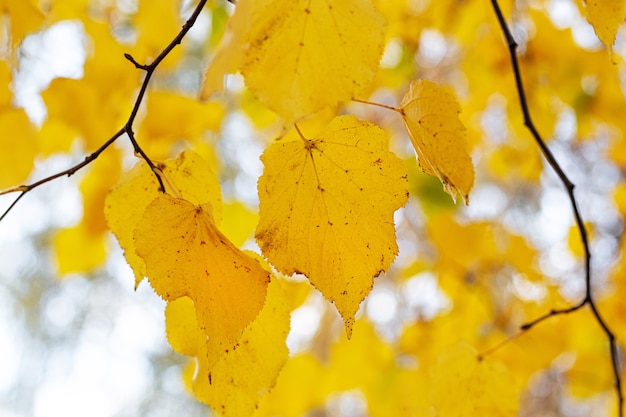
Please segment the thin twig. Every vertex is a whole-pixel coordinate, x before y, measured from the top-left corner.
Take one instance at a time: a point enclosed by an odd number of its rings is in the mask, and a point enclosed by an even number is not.
[[[583,246],[585,255],[584,259],[585,267],[585,295],[583,300],[578,304],[570,308],[559,310],[552,310],[543,316],[521,326],[521,330],[526,331],[548,318],[558,315],[568,314],[578,310],[587,305],[589,306],[596,320],[608,338],[615,381],[615,386],[618,402],[618,416],[623,417],[623,404],[624,400],[622,392],[618,346],[615,336],[601,315],[592,294],[591,275],[591,256],[589,247],[588,234],[582,218],[574,192],[574,185],[564,172],[536,128],[531,117],[523,84],[516,51],[518,46],[510,31],[497,0],[491,0],[497,18],[501,29],[506,39],[514,74],[519,99],[524,119],[524,123],[531,133],[535,141],[540,148],[544,156],[566,189]]]
[[[17,197],[2,214],[0,217],[0,223],[7,215],[26,194],[32,190],[46,183],[63,176],[70,176],[79,170],[93,162],[106,149],[120,137],[126,134],[134,148],[135,153],[139,154],[147,163],[156,177],[161,191],[165,193],[165,188],[160,173],[160,171],[140,146],[135,138],[133,125],[153,74],[159,65],[182,40],[193,26],[205,5],[208,0],[200,0],[191,15],[182,27],[180,31],[174,38],[149,65],[145,65],[138,63],[128,52],[123,56],[128,60],[138,69],[145,71],[146,73],[130,114],[124,126],[113,135],[99,148],[79,163],[65,170],[49,176],[30,184],[13,187],[4,191],[0,191],[0,195],[18,192],[20,193]]]
[[[563,315],[568,314],[574,312],[578,310],[587,304],[587,300],[583,300],[583,301],[576,305],[568,308],[562,309],[552,309],[547,313],[541,316],[530,322],[523,324],[520,328],[523,332],[530,329],[541,322],[549,318],[559,315]]]

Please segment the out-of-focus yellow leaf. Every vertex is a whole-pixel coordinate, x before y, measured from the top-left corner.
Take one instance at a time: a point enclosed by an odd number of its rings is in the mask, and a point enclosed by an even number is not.
[[[127,47],[116,38],[109,23],[87,18],[82,23],[85,30],[91,41],[87,45],[87,54],[88,58],[85,63],[83,80],[97,91],[99,98],[98,106],[95,110],[99,116],[108,118],[121,117],[126,118],[132,106],[133,100],[140,82],[141,73],[137,71],[132,72],[133,66],[125,59],[119,59],[128,51]]]
[[[258,410],[252,415],[256,417],[269,417],[279,415],[283,417],[298,417],[306,415],[308,411],[324,403],[324,397],[318,390],[319,384],[323,377],[323,367],[319,360],[311,354],[300,354],[289,359],[282,370],[272,391],[261,399]]]
[[[76,226],[60,230],[54,238],[54,246],[58,267],[58,272],[62,275],[72,273],[82,273],[89,272],[100,266],[105,262],[107,255],[105,240],[103,234],[92,234],[82,222]]]
[[[490,259],[500,259],[500,250],[494,239],[493,227],[487,222],[478,222],[462,225],[457,222],[452,214],[446,213],[430,218],[428,224],[428,229],[431,242],[438,250],[440,266],[449,265],[449,267],[461,273],[476,269],[478,265],[486,263]]]
[[[503,144],[494,149],[487,161],[487,165],[495,175],[502,179],[510,179],[514,181],[525,180],[538,182],[543,170],[543,166],[540,153],[527,141],[517,145]]]
[[[0,14],[4,15],[8,15],[9,20],[8,24],[9,28],[11,47],[14,48],[21,43],[25,36],[40,29],[44,21],[44,15],[39,8],[37,0],[22,0],[18,1],[12,0],[0,0]],[[5,29],[0,23],[0,27],[3,31]]]
[[[613,192],[613,198],[616,206],[620,213],[626,215],[626,182],[620,182],[615,188]]]
[[[146,151],[154,158],[164,157],[168,156],[173,143],[177,140],[185,139],[190,140],[198,137],[208,130],[216,130],[220,127],[224,114],[224,108],[220,103],[214,102],[202,103],[195,99],[173,92],[155,91],[148,94],[146,104],[146,115],[142,121],[137,132],[137,136],[143,138],[146,143]]]
[[[50,0],[48,3],[49,10],[47,12],[47,16],[54,21],[76,19],[89,19],[89,13],[86,13],[88,7],[92,0],[73,0],[69,1],[65,0]]]
[[[495,344],[501,342],[501,337],[492,338],[492,343],[485,337],[486,329],[491,330],[495,314],[493,301],[485,288],[478,285],[469,285],[461,280],[456,275],[440,274],[438,278],[438,283],[444,292],[449,303],[445,311],[436,316],[431,322],[417,321],[407,326],[403,331],[399,345],[403,351],[419,358],[419,368],[431,374],[436,365],[438,356],[451,344],[455,343],[459,340],[465,340],[482,348],[489,348]]]
[[[105,215],[109,228],[116,236],[124,252],[125,257],[134,272],[137,286],[145,275],[145,266],[143,260],[136,255],[133,236],[135,227],[140,220],[146,208],[155,197],[160,194],[158,190],[159,185],[155,176],[144,161],[139,161],[133,169],[123,175],[119,182],[110,192],[105,201]],[[219,219],[221,215],[221,195],[219,183],[210,165],[191,150],[180,154],[178,158],[167,161],[159,166],[164,175],[164,181],[168,191],[176,194],[197,205],[207,203],[212,205],[214,218]]]
[[[576,257],[582,259],[585,255],[580,233],[579,228],[575,224],[570,227],[568,234],[567,241],[570,252]],[[594,232],[593,224],[589,223],[585,223],[585,227],[587,232],[587,236],[590,242],[593,238]]]
[[[2,173],[0,176],[0,189],[6,188],[17,185],[26,180],[34,165],[34,161],[37,151],[34,127],[25,112],[21,109],[10,109],[0,113],[0,165],[2,168]]]
[[[367,402],[367,415],[378,417],[413,416],[426,416],[425,411],[429,405],[425,373],[418,371],[416,367],[399,365],[393,347],[377,334],[371,324],[363,319],[355,323],[354,339],[348,341],[343,337],[331,346],[330,356],[323,362],[308,353],[294,356],[287,362],[278,379],[275,387],[267,396],[262,399],[255,417],[270,416],[297,417],[309,414],[317,407],[322,407],[326,401],[334,395],[350,392],[362,394]]]
[[[460,106],[452,93],[430,81],[424,80],[416,80],[411,83],[409,91],[404,97],[401,104],[401,112],[409,133],[412,142],[417,152],[419,165],[424,172],[438,177],[442,183],[445,191],[455,199],[458,192],[467,204],[469,200],[469,194],[474,182],[474,169],[466,145],[466,130],[459,118]]]
[[[626,3],[622,0],[585,0],[586,19],[593,27],[595,32],[600,40],[610,49],[612,48],[619,26],[624,23],[626,16]]]
[[[224,203],[223,218],[220,224],[220,229],[229,239],[235,246],[240,247],[254,234],[254,230],[258,222],[258,214],[252,211],[239,201]]]
[[[427,379],[425,372],[421,372],[415,367],[411,368],[399,366],[396,354],[392,346],[377,334],[372,324],[365,320],[360,320],[355,323],[354,340],[339,340],[332,346],[330,356],[330,365],[325,375],[323,392],[328,393],[357,390],[364,395],[368,406],[368,415],[380,417],[408,416],[413,415],[426,416],[425,412],[429,404]],[[362,365],[367,362],[367,366]]]
[[[114,129],[106,117],[96,117],[95,110],[103,106],[99,99],[99,94],[96,88],[85,80],[79,80],[63,78],[54,78],[47,89],[42,92],[42,97],[46,105],[48,116],[46,123],[64,123],[67,128],[74,130],[92,147],[99,146],[108,135],[112,134]]]
[[[370,0],[347,0],[330,3],[320,0],[242,0],[238,2],[227,33],[208,71],[201,95],[205,98],[218,89],[224,74],[240,68],[248,86],[260,100],[290,123],[323,108],[342,103],[362,94],[374,78],[383,49],[385,22]]]
[[[393,213],[407,202],[407,186],[406,171],[401,161],[388,150],[388,139],[380,128],[351,116],[337,117],[316,139],[286,140],[270,145],[261,158],[266,167],[258,183],[260,206],[260,221],[255,235],[263,253],[279,271],[286,274],[303,273],[337,308],[343,317],[349,335],[360,303],[371,289],[374,276],[387,269],[397,254]]]
[[[109,191],[118,180],[121,170],[121,156],[119,151],[114,149],[110,149],[99,156],[97,163],[92,164],[87,168],[89,173],[81,180],[80,188],[83,198],[83,223],[89,232],[94,235],[101,234],[108,230],[107,224],[104,211],[105,203],[105,199]]]
[[[134,22],[137,33],[137,39],[135,47],[131,54],[138,62],[147,63],[151,62],[169,43],[174,36],[179,32],[182,24],[179,17],[180,0],[162,0],[158,1],[144,0],[139,0],[137,6],[137,12],[134,17]],[[181,52],[181,48],[175,48],[162,63],[163,67],[170,67],[177,64],[180,59]]]
[[[209,365],[213,365],[224,352],[236,347],[242,332],[257,316],[264,304],[269,274],[257,261],[234,246],[214,225],[211,204],[195,205],[186,200],[160,194],[149,204],[137,226],[134,235],[136,252],[144,260],[147,276],[156,293],[168,301],[187,296],[195,302],[199,325],[209,337],[208,342]]]
[[[592,314],[585,314],[561,323],[561,328],[568,327],[559,333],[563,337],[567,337],[569,346],[575,346],[576,360],[567,373],[569,391],[572,395],[584,398],[596,395],[600,392],[608,392],[613,388],[614,382],[611,362],[607,356],[607,345],[605,335]],[[607,310],[602,310],[604,314]],[[612,330],[617,329],[612,326]]]
[[[166,304],[165,311],[165,321],[167,338],[169,343],[173,350],[181,354],[193,357],[201,354],[205,348],[207,335],[198,326],[195,307],[192,299],[186,296],[183,296],[171,301]]]
[[[87,151],[96,149],[122,126],[131,109],[132,103],[131,98],[139,84],[139,71],[132,72],[132,66],[122,57],[126,50],[111,33],[111,28],[108,24],[97,22],[91,19],[85,19],[82,23],[90,42],[87,43],[87,60],[84,67],[84,76],[80,79],[55,78],[41,94],[47,109],[46,123],[52,122],[65,124],[69,129],[75,130],[85,142]]]
[[[365,320],[360,320],[355,323],[355,336],[353,340],[341,339],[331,347],[330,358],[333,365],[329,370],[329,374],[327,380],[329,392],[341,392],[356,388],[362,388],[375,384],[381,372],[389,363],[394,361],[394,354],[391,346],[383,342],[376,333],[372,324]],[[369,366],[362,366],[365,362]]]
[[[518,390],[517,385],[508,370],[500,363],[488,357],[480,358],[471,346],[464,342],[460,342],[446,349],[440,356],[433,372],[431,398],[438,415],[448,417],[477,416],[504,417],[515,417],[518,405]]]
[[[289,328],[290,318],[285,296],[278,279],[273,279],[267,289],[267,300],[258,316],[243,332],[236,345],[223,354],[216,363],[212,364],[207,360],[207,336],[199,329],[193,302],[189,298],[185,297],[169,302],[166,311],[166,324],[168,339],[173,348],[181,353],[196,357],[195,371],[185,373],[186,383],[198,399],[210,405],[216,412],[225,417],[251,416],[260,400],[274,385],[280,371],[287,360],[288,352],[285,342]]]
[[[43,156],[49,156],[52,154],[59,152],[70,152],[74,139],[78,136],[78,132],[74,129],[66,124],[58,120],[47,120],[41,127],[37,135],[37,141],[40,152]]]
[[[12,80],[12,76],[11,71],[8,64],[5,60],[0,59],[0,110],[2,110],[10,107],[13,99],[13,95],[10,88]]]
[[[276,114],[263,105],[253,93],[249,89],[245,89],[240,96],[240,108],[257,128],[260,129],[266,128],[280,121]]]

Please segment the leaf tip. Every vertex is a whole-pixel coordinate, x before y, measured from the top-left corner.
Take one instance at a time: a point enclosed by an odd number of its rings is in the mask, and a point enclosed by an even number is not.
[[[346,332],[346,336],[348,340],[350,340],[352,336],[352,332],[354,323],[354,318],[345,318],[344,316],[344,323]]]

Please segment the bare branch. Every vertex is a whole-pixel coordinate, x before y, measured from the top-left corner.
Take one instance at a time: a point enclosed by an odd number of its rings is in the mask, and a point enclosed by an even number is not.
[[[525,331],[529,330],[536,325],[551,317],[568,314],[574,312],[578,310],[587,304],[587,300],[583,300],[583,301],[576,305],[575,306],[563,309],[554,309],[532,321],[525,324],[520,327],[521,331]]]
[[[618,402],[618,416],[623,417],[623,405],[624,399],[622,394],[620,368],[617,342],[614,334],[601,316],[592,293],[591,276],[591,258],[587,231],[582,218],[574,192],[574,185],[564,172],[536,128],[530,114],[516,51],[518,45],[512,35],[500,8],[497,0],[491,0],[498,21],[507,43],[514,75],[525,126],[527,127],[551,167],[557,175],[566,189],[583,246],[585,255],[585,286],[586,292],[583,301],[576,305],[567,309],[553,310],[543,316],[521,326],[521,330],[528,330],[548,318],[553,316],[567,314],[577,311],[586,305],[590,306],[593,315],[608,338],[615,381],[615,386]]]
[[[99,148],[79,163],[67,169],[37,181],[31,184],[14,187],[0,192],[1,195],[18,192],[20,193],[17,197],[4,212],[0,216],[0,223],[7,215],[26,194],[32,190],[44,184],[63,176],[70,176],[98,158],[100,154],[119,138],[125,134],[127,135],[136,153],[140,155],[147,163],[158,180],[160,190],[165,193],[165,188],[159,170],[140,146],[136,140],[133,129],[133,125],[153,74],[159,65],[182,40],[195,23],[205,5],[208,0],[200,0],[191,15],[185,23],[180,31],[173,39],[149,65],[139,64],[128,52],[123,56],[128,60],[138,69],[145,71],[146,74],[136,98],[133,108],[124,126],[112,136]]]

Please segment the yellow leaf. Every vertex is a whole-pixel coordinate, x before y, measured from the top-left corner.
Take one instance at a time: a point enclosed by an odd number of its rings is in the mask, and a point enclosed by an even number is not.
[[[95,147],[100,145],[103,138],[111,132],[111,126],[110,119],[104,120],[100,117],[95,117],[95,110],[102,107],[97,89],[92,85],[84,80],[79,80],[64,78],[55,78],[42,93],[42,97],[46,105],[48,116],[46,123],[62,123],[78,133],[85,140],[89,147]],[[75,104],[80,102],[80,106]]]
[[[613,192],[613,197],[615,205],[619,212],[625,215],[626,213],[626,183],[620,182],[615,188]]]
[[[13,99],[13,95],[11,90],[12,78],[11,70],[8,64],[5,60],[0,60],[0,109],[10,108]]]
[[[88,172],[81,181],[80,186],[80,190],[83,197],[83,218],[82,222],[90,233],[95,235],[105,233],[108,229],[104,211],[106,197],[108,192],[114,184],[118,181],[121,170],[121,156],[119,151],[115,149],[110,149],[99,156],[97,163],[92,164],[87,168]]]
[[[452,417],[473,416],[512,417],[516,415],[518,400],[518,391],[515,381],[504,365],[488,357],[480,359],[471,346],[464,342],[460,342],[445,350],[440,356],[433,372],[431,398],[439,416]]]
[[[470,201],[468,196],[474,182],[474,171],[471,159],[467,151],[466,138],[466,130],[459,118],[460,106],[452,93],[432,82],[425,80],[416,80],[411,83],[409,91],[404,97],[401,104],[401,112],[412,142],[417,152],[419,165],[424,172],[438,177],[442,183],[446,192],[455,200],[458,191],[466,204]]]
[[[133,95],[139,83],[138,73],[129,71],[133,68],[124,58],[120,59],[126,51],[112,34],[110,25],[85,18],[83,26],[91,41],[87,43],[87,60],[84,67],[84,77],[79,80],[75,79],[57,78],[51,81],[47,89],[42,92],[48,115],[47,122],[52,121],[62,123],[76,131],[85,142],[88,151],[98,147],[124,123],[131,109]]]
[[[77,19],[81,19],[88,20],[90,15],[86,11],[91,0],[52,0],[47,3],[48,8],[47,15],[53,21]]]
[[[540,155],[535,148],[527,143],[516,143],[515,145],[507,144],[503,144],[494,149],[488,158],[487,165],[495,175],[502,179],[524,180],[538,182],[541,176],[543,169],[543,163]]]
[[[583,244],[581,238],[580,232],[577,225],[572,225],[568,232],[567,241],[568,247],[570,251],[576,258],[583,259],[585,255]],[[587,233],[588,241],[589,239],[590,243],[594,236],[594,228],[592,223],[585,222],[585,226]]]
[[[34,161],[37,151],[35,135],[35,130],[26,113],[21,109],[10,109],[0,113],[0,157],[0,165],[2,168],[2,175],[0,175],[0,189],[6,188],[17,185],[26,180],[34,165]]]
[[[44,20],[44,15],[37,5],[38,2],[33,0],[23,0],[19,1],[11,0],[0,0],[0,12],[9,16],[9,22],[11,46],[13,48],[20,44],[25,36],[39,29]]]
[[[317,138],[275,143],[266,150],[262,157],[265,168],[258,184],[260,204],[260,220],[256,233],[256,239],[263,253],[279,271],[286,274],[303,273],[343,315],[348,336],[360,303],[371,290],[373,277],[388,269],[398,250],[396,245],[393,212],[407,202],[407,182],[405,169],[401,161],[388,150],[388,140],[384,132],[374,125],[357,120],[354,116],[343,116],[335,119]]]
[[[595,32],[600,40],[610,49],[615,41],[615,38],[620,25],[623,24],[626,17],[626,3],[622,0],[585,0],[586,19],[593,27]]]
[[[189,140],[199,137],[208,130],[216,130],[220,127],[224,114],[224,109],[222,105],[216,102],[201,103],[197,100],[178,93],[161,91],[153,91],[147,96],[146,105],[146,115],[142,121],[136,135],[145,139],[147,145],[146,150],[154,159],[162,156],[166,156],[170,153],[170,149],[175,141],[184,139]],[[172,123],[173,119],[177,123]]]
[[[139,0],[137,6],[137,12],[134,17],[134,22],[137,33],[137,41],[134,49],[131,55],[140,62],[149,62],[154,59],[180,30],[181,23],[179,18],[180,0],[163,0],[159,1]],[[170,67],[176,64],[180,60],[181,48],[175,48],[165,61],[163,61],[164,67]]]
[[[229,239],[236,246],[240,247],[246,243],[246,241],[252,237],[255,227],[258,222],[258,214],[252,211],[243,204],[237,201],[224,204],[224,217],[220,225],[220,229]]]
[[[166,304],[165,313],[166,334],[169,343],[173,350],[181,354],[193,357],[201,354],[206,343],[207,336],[198,326],[195,308],[193,300],[189,297],[183,296],[171,301]]]
[[[91,271],[105,262],[107,254],[104,236],[101,234],[92,234],[82,221],[79,225],[73,227],[60,230],[54,238],[54,246],[58,266],[58,270],[61,275],[72,273],[82,273]]]
[[[322,365],[316,357],[309,353],[297,355],[289,359],[280,373],[275,386],[270,393],[261,399],[258,410],[254,413],[254,417],[270,416],[295,417],[305,416],[311,409],[324,403],[324,396],[319,393],[319,386],[324,374]]]
[[[273,279],[267,289],[267,300],[257,318],[246,328],[235,346],[223,354],[216,363],[212,364],[207,360],[207,353],[206,335],[199,329],[193,302],[185,296],[168,303],[166,310],[166,324],[168,339],[173,348],[181,353],[196,357],[195,372],[185,373],[186,382],[198,399],[208,404],[216,411],[226,417],[251,416],[263,395],[272,388],[281,369],[287,360],[288,352],[285,342],[289,328],[290,315],[279,279]]]
[[[145,266],[143,260],[136,255],[133,237],[134,229],[150,202],[159,194],[157,181],[155,176],[144,161],[139,161],[133,169],[123,175],[119,182],[110,192],[105,201],[105,215],[109,228],[116,236],[124,252],[125,257],[134,272],[137,286],[145,275]],[[180,154],[178,158],[167,161],[159,166],[164,176],[164,181],[169,191],[178,195],[195,204],[211,203],[214,217],[219,219],[221,215],[221,196],[219,183],[209,164],[192,151],[187,151]]]
[[[49,156],[55,153],[69,153],[74,140],[79,135],[76,130],[60,120],[53,120],[47,119],[40,128],[37,137],[37,141],[40,152],[43,156]]]
[[[242,0],[238,2],[227,33],[208,72],[201,96],[207,97],[218,88],[221,76],[236,69],[240,69],[245,78],[247,86],[270,108],[290,123],[304,116],[330,106],[342,103],[362,94],[374,78],[384,46],[385,21],[369,0],[346,0],[331,3],[323,0]]]
[[[147,276],[156,293],[168,301],[187,296],[194,301],[199,324],[209,337],[209,364],[213,364],[222,353],[235,347],[242,332],[256,317],[264,304],[269,274],[257,261],[235,247],[214,225],[211,204],[195,205],[188,201],[160,193],[148,206],[134,233],[136,252],[144,260]]]
[[[371,387],[376,386],[384,369],[390,365],[394,364],[394,353],[392,347],[379,338],[372,324],[366,320],[360,319],[355,324],[355,336],[352,340],[340,339],[332,346],[330,353],[330,360],[333,366],[328,370],[327,388],[329,392],[340,392],[358,388],[365,391],[369,391]],[[365,362],[369,366],[362,366]]]

